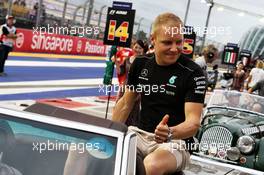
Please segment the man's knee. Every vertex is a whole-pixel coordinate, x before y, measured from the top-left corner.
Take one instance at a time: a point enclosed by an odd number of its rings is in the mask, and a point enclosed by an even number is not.
[[[177,167],[175,157],[169,152],[165,150],[158,150],[160,151],[155,151],[149,155],[144,159],[144,163],[147,175],[161,175],[167,173],[175,172]]]
[[[162,170],[163,167],[159,166],[161,165],[157,163],[150,158],[146,158],[144,159],[144,163],[146,174],[147,175],[160,175],[165,173]]]

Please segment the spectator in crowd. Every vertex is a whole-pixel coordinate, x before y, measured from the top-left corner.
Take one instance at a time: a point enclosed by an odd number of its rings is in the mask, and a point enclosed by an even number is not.
[[[15,41],[17,37],[16,33],[16,29],[14,25],[14,20],[15,20],[13,16],[9,16],[9,14],[6,18],[6,24],[5,24],[0,27],[1,31],[0,32],[0,36],[2,36],[2,43],[1,47],[2,47],[0,54],[0,76],[6,76],[6,74],[4,71],[4,66],[6,61],[8,57],[9,52],[12,51],[13,46]]]
[[[244,66],[242,62],[238,62],[236,68],[233,72],[233,82],[231,86],[231,90],[235,90],[240,91],[242,92],[244,87],[245,73],[244,69],[243,71]]]
[[[42,4],[41,13],[42,11],[41,16],[41,22],[44,23],[45,23],[46,17],[46,8],[44,4]]]
[[[14,5],[26,7],[26,3],[25,0],[17,0],[15,1],[14,1],[13,5],[14,3]]]
[[[120,87],[121,86],[126,83],[127,75],[130,67],[134,60],[137,56],[145,54],[145,45],[143,41],[141,40],[136,40],[136,42],[132,42],[131,47],[132,48],[120,48],[116,55],[112,59],[116,64],[117,69],[117,73],[119,82]],[[123,90],[122,93],[119,95],[122,96],[123,94]]]
[[[12,3],[15,5],[19,5],[20,4],[20,0],[16,0]]]
[[[251,93],[252,93],[257,90],[259,95],[264,97],[264,80],[260,80],[262,81],[257,82],[254,86],[248,89],[248,92]]]
[[[33,9],[37,11],[39,7],[39,3],[37,2],[36,2],[33,7]]]
[[[32,21],[36,21],[37,13],[38,13],[38,9],[39,7],[38,2],[36,2],[33,7],[33,9],[31,9],[29,13],[29,17]]]
[[[203,49],[202,54],[203,55],[195,59],[195,62],[204,70],[208,69],[207,68],[207,64],[209,63],[212,63],[216,58],[217,60],[218,54],[218,49],[212,44],[209,45]]]
[[[146,54],[150,54],[154,53],[154,48],[153,44],[150,44],[148,50]]]
[[[196,63],[203,69],[205,77],[206,77],[206,81],[208,81],[207,72],[207,65],[208,63],[212,63],[213,61],[217,59],[218,55],[218,49],[212,44],[209,45],[203,49],[202,54],[203,55],[195,59],[195,63]]]
[[[213,70],[212,71],[208,71],[208,90],[213,91],[215,89],[218,78],[218,74],[219,74],[218,70],[218,66],[217,64],[213,66]]]
[[[255,68],[252,69],[249,75],[248,80],[246,86],[247,89],[252,88],[255,84],[261,80],[263,80],[264,78],[264,69],[263,71],[264,66],[264,62],[262,60],[258,60],[257,59]]]
[[[20,5],[24,7],[26,7],[26,3],[25,0],[21,0]]]

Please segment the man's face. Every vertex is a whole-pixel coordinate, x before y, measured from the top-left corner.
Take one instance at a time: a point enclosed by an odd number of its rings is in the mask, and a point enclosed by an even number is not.
[[[13,19],[11,18],[7,20],[7,25],[12,26],[13,24]]]
[[[176,62],[177,60],[180,56],[183,46],[183,36],[181,32],[181,28],[180,24],[174,23],[174,25],[170,24],[159,26],[155,33],[152,37],[152,41],[154,45],[156,58],[159,65],[170,65]],[[172,33],[172,28],[174,28],[174,33]]]

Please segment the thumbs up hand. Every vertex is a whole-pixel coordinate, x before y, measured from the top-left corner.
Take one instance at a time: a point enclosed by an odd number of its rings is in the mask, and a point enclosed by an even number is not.
[[[167,114],[166,114],[161,121],[157,126],[155,130],[155,140],[157,143],[161,143],[166,142],[170,131],[168,126],[167,124],[169,119],[169,115]]]

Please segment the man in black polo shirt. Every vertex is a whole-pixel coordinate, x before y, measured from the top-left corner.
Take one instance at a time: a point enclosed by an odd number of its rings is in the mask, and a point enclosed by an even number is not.
[[[195,63],[189,59],[182,56],[181,53],[183,46],[183,35],[180,30],[183,24],[179,17],[171,13],[165,13],[158,16],[153,23],[152,40],[155,50],[153,57],[144,56],[136,58],[131,67],[128,78],[128,84],[124,95],[115,106],[112,119],[115,121],[125,122],[132,108],[138,93],[141,93],[141,109],[139,127],[129,127],[129,129],[135,131],[138,137],[138,148],[144,157],[144,163],[147,175],[154,174],[158,175],[175,172],[184,169],[189,160],[189,154],[186,150],[184,140],[190,140],[191,137],[194,136],[200,126],[200,118],[203,106],[206,84],[205,77],[201,68]]]

